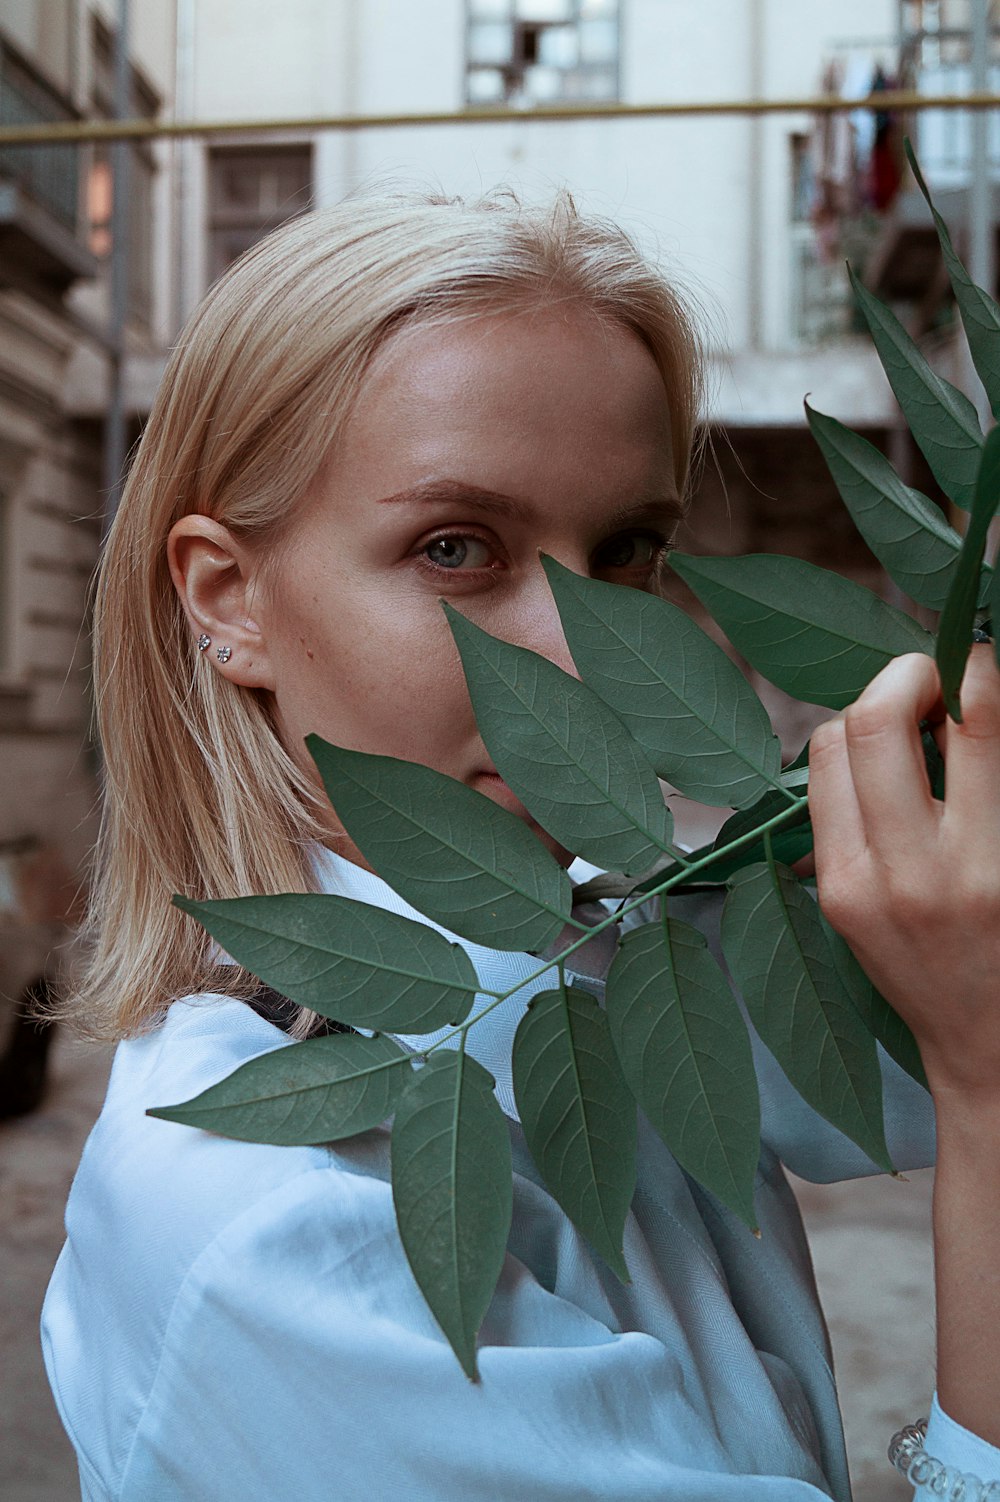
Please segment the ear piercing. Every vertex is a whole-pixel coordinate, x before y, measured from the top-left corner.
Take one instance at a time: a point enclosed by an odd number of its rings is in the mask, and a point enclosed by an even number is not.
[[[203,633],[198,637],[197,644],[198,653],[204,654],[211,645],[212,639],[208,634]],[[224,646],[217,649],[217,658],[220,663],[227,664],[232,655],[232,650],[230,646]]]

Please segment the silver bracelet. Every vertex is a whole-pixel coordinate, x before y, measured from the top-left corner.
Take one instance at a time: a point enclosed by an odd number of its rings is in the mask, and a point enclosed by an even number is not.
[[[894,1435],[889,1445],[888,1456],[894,1467],[915,1487],[926,1487],[932,1496],[944,1498],[948,1502],[1000,1502],[1000,1480],[985,1482],[970,1473],[965,1473],[946,1465],[928,1454],[923,1447],[928,1425],[926,1417],[903,1428]]]

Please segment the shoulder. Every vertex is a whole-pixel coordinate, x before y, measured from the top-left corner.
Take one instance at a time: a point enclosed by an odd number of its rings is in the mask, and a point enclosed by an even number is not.
[[[114,1224],[116,1239],[127,1244],[133,1229],[145,1239],[155,1228],[185,1265],[218,1229],[279,1183],[329,1161],[328,1151],[318,1148],[282,1149],[232,1140],[148,1116],[146,1110],[185,1102],[253,1057],[289,1044],[283,1033],[239,1001],[216,995],[204,995],[175,1002],[157,1030],[118,1046],[104,1105],[84,1152],[69,1201],[67,1224],[71,1236],[77,1231],[76,1212],[89,1204],[102,1206],[104,1225]]]
[[[185,1102],[256,1056],[289,1045],[289,1038],[243,1003],[222,996],[204,995],[175,1002],[158,1030],[118,1046],[105,1102],[82,1157],[67,1207],[67,1232],[94,1270],[101,1268],[105,1251],[140,1275],[151,1263],[160,1284],[176,1282],[218,1233],[287,1185],[310,1173],[335,1171],[351,1161],[350,1143],[340,1155],[325,1147],[280,1147],[237,1141],[146,1115],[148,1109]]]
[[[256,1055],[288,1044],[284,1034],[240,1002],[220,996],[201,996],[174,1003],[158,1030],[119,1045],[103,1109],[89,1139],[71,1191],[66,1214],[67,1242],[50,1284],[43,1317],[43,1342],[50,1378],[64,1420],[86,1464],[103,1480],[122,1475],[131,1441],[152,1391],[168,1331],[189,1290],[221,1256],[244,1260],[288,1257],[310,1223],[329,1237],[340,1216],[351,1235],[358,1190],[369,1185],[373,1216],[392,1227],[386,1132],[371,1132],[337,1152],[322,1147],[276,1147],[235,1141],[145,1115],[148,1108],[184,1102]],[[93,1382],[94,1371],[116,1372],[115,1382]],[[342,1175],[347,1193],[330,1193],[331,1181]]]

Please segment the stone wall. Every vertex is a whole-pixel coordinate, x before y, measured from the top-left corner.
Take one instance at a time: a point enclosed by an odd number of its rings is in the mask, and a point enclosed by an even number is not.
[[[44,967],[53,944],[65,938],[64,921],[95,832],[96,762],[90,739],[88,592],[100,540],[99,448],[97,434],[66,415],[62,383],[76,334],[53,302],[32,299],[25,291],[0,291],[0,501],[3,507],[0,603],[4,618],[0,664],[0,996],[11,996]],[[40,894],[39,869],[45,873]]]

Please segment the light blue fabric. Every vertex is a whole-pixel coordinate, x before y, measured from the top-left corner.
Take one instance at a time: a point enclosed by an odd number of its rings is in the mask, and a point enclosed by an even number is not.
[[[56,1402],[78,1455],[86,1502],[228,1502],[289,1497],[299,1502],[536,1502],[814,1502],[850,1494],[827,1339],[801,1225],[777,1152],[801,1175],[825,1179],[872,1171],[864,1155],[805,1108],[761,1049],[765,1137],[758,1178],[759,1241],[688,1179],[648,1128],[642,1129],[640,1178],[624,1241],[633,1283],[625,1288],[597,1261],[539,1182],[516,1119],[509,1079],[509,1043],[530,992],[512,997],[469,1035],[472,1050],[497,1078],[500,1102],[510,1118],[516,1176],[514,1217],[505,1266],[481,1334],[480,1383],[467,1381],[415,1286],[397,1237],[389,1183],[389,1133],[381,1128],[331,1148],[274,1148],[234,1142],[145,1116],[145,1108],[185,1100],[256,1054],[288,1044],[284,1035],[241,1003],[211,995],[175,1002],[161,1028],[118,1049],[106,1101],[84,1153],[67,1208],[67,1237],[43,1311],[43,1347]],[[932,1116],[923,1093],[886,1060],[888,1136],[895,1163],[915,1168],[932,1157]],[[419,917],[378,879],[323,851],[318,860],[320,886]],[[502,990],[538,968],[537,961],[467,945],[484,985]],[[599,939],[579,956],[586,983],[598,989],[603,956]],[[953,1425],[942,1460],[971,1469],[960,1454],[964,1432]],[[711,929],[711,906],[694,900],[685,915]]]

